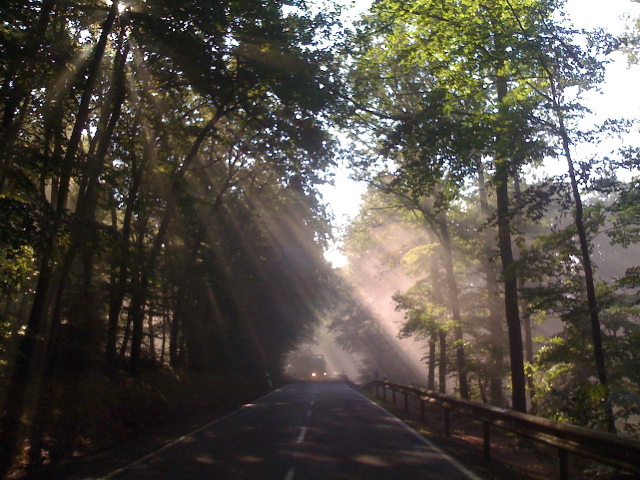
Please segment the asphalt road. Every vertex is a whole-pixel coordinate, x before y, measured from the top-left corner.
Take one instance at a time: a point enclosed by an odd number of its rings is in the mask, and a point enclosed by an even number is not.
[[[303,480],[308,479],[403,479],[444,479],[451,480],[477,478],[440,453],[435,447],[389,413],[343,383],[328,382],[296,382],[274,392],[237,411],[169,444],[158,451],[103,478],[124,479],[194,480],[209,479]]]

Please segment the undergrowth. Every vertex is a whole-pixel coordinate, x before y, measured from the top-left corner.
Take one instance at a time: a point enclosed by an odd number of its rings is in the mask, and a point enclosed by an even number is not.
[[[39,392],[38,403],[31,408],[30,422],[25,424],[21,454],[18,460],[17,470],[32,470],[96,452],[151,433],[164,426],[181,420],[200,411],[220,408],[248,395],[255,389],[243,378],[232,378],[203,374],[176,372],[167,369],[143,372],[134,378],[125,376],[114,378],[95,376],[79,378],[72,377],[44,384]]]

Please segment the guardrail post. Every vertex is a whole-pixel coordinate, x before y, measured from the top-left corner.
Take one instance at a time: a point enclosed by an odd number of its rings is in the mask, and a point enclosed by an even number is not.
[[[405,411],[408,412],[409,412],[408,399],[408,394],[405,390],[404,395],[404,403]]]
[[[568,467],[568,455],[566,450],[561,448],[558,450],[559,458],[559,480],[569,480]]]
[[[484,457],[486,460],[490,460],[490,423],[485,421],[484,423],[483,421],[483,441],[484,453]]]
[[[445,408],[444,414],[445,432],[445,436],[450,436],[450,412],[448,408],[444,407],[442,408]]]
[[[571,461],[569,454],[585,458],[620,469],[625,472],[640,474],[640,465],[637,461],[640,456],[640,442],[626,438],[606,435],[573,425],[562,424],[528,415],[516,414],[504,409],[492,407],[419,388],[414,388],[384,381],[377,380],[370,383],[368,388],[376,387],[376,395],[380,398],[380,387],[385,402],[392,399],[387,399],[387,389],[391,389],[395,406],[397,391],[405,395],[405,409],[408,409],[408,395],[415,396],[420,402],[420,419],[425,422],[427,413],[425,401],[443,407],[444,434],[451,438],[451,410],[470,416],[482,422],[484,457],[490,459],[491,454],[491,431],[495,428],[511,431],[517,435],[551,446],[558,451],[558,472],[555,477],[564,480],[569,480]]]

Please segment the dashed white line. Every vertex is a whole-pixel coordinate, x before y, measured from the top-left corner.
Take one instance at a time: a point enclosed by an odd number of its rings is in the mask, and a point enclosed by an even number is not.
[[[309,410],[306,415],[308,419],[309,418],[311,417],[311,410]]]
[[[293,480],[295,475],[295,466],[292,466],[288,471],[285,477],[285,480]]]
[[[306,433],[307,429],[307,427],[302,427],[298,437],[296,441],[296,443],[301,443],[304,441],[304,437]]]
[[[313,406],[315,402],[315,400],[312,400],[310,403],[311,406]]]

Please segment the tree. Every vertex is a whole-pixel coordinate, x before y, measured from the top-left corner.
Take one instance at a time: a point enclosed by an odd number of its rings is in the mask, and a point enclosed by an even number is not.
[[[581,107],[564,103],[564,88],[571,86],[589,87],[600,81],[602,64],[597,57],[575,43],[571,37],[575,32],[553,17],[562,4],[554,1],[431,2],[427,0],[410,4],[390,0],[376,2],[360,28],[360,42],[353,56],[353,102],[362,111],[360,126],[385,138],[385,152],[396,151],[404,168],[409,165],[418,173],[421,161],[425,173],[432,173],[435,165],[445,165],[453,180],[462,182],[474,172],[478,158],[492,168],[491,183],[495,188],[498,251],[501,258],[506,320],[508,332],[514,410],[526,411],[523,347],[518,302],[517,264],[512,251],[512,217],[517,214],[510,191],[511,180],[523,165],[538,161],[557,145],[553,136],[558,135],[564,156],[570,154],[566,118]],[[574,182],[573,195],[576,206],[576,222],[591,305],[596,369],[602,382],[606,382],[602,353],[599,345],[593,282],[589,280],[588,240],[582,232],[578,184]],[[590,39],[596,49],[610,52],[612,43],[597,31]],[[411,189],[426,178],[415,175],[404,187]],[[570,175],[574,176],[572,160],[568,156]],[[383,119],[374,126],[373,118]],[[377,69],[383,64],[384,74]]]
[[[616,432],[613,413],[608,394],[608,385],[597,297],[589,246],[584,220],[584,210],[573,160],[570,148],[571,140],[566,123],[566,114],[572,110],[573,106],[564,104],[564,89],[574,85],[579,85],[583,88],[590,88],[602,78],[602,63],[595,57],[579,50],[569,43],[569,32],[541,15],[543,31],[549,34],[544,37],[536,36],[518,19],[521,33],[528,43],[533,55],[537,56],[536,61],[541,85],[530,84],[539,95],[549,102],[549,109],[555,117],[554,133],[558,135],[561,141],[563,155],[567,161],[572,195],[575,206],[574,220],[579,243],[590,320],[596,370],[598,378],[604,390],[604,407],[607,414],[607,423],[609,431]],[[607,48],[601,39],[598,48]],[[551,38],[546,42],[542,38]]]
[[[511,35],[518,29],[518,23],[511,15],[511,11],[505,2],[493,2],[487,5],[474,2],[452,3],[418,2],[409,6],[391,1],[376,3],[369,21],[369,30],[387,39],[386,44],[394,45],[395,65],[408,88],[403,90],[423,98],[417,114],[411,115],[408,109],[387,116],[401,126],[390,140],[397,143],[398,137],[407,136],[424,151],[412,164],[416,172],[427,151],[434,157],[433,162],[450,163],[447,167],[452,173],[451,181],[462,180],[476,167],[474,158],[484,155],[492,156],[494,161],[499,247],[505,291],[505,309],[510,342],[514,409],[524,411],[526,407],[524,375],[516,279],[511,249],[508,180],[516,163],[541,154],[532,122],[532,112],[537,102],[519,76],[529,68],[526,58],[518,58],[519,37]],[[377,59],[384,55],[376,47],[377,38],[362,56]],[[523,3],[517,8],[532,21],[536,19]],[[371,80],[358,91],[371,95]],[[385,111],[381,104],[367,109],[379,112]],[[493,83],[493,93],[485,87]],[[452,129],[457,135],[452,138]]]
[[[20,261],[9,259],[1,265],[17,272],[2,298],[22,297],[25,305],[11,314],[8,343],[21,343],[13,371],[2,431],[2,469],[7,470],[17,442],[21,419],[32,385],[48,387],[66,372],[105,371],[115,376],[126,361],[132,374],[163,356],[168,342],[172,364],[205,371],[228,370],[224,365],[237,359],[264,382],[264,371],[278,372],[284,353],[315,323],[328,284],[321,249],[328,230],[315,187],[324,181],[324,171],[332,161],[333,142],[327,131],[326,115],[332,107],[329,95],[331,55],[322,47],[318,31],[334,21],[327,15],[313,16],[300,7],[287,12],[281,2],[196,2],[185,8],[163,2],[134,2],[121,9],[118,2],[62,8],[56,1],[42,1],[28,7],[11,3],[3,12],[2,46],[24,45],[5,51],[0,83],[2,108],[0,189],[3,203],[10,206],[14,215],[1,217],[9,228],[1,252],[21,252]],[[198,273],[191,279],[182,278],[175,272],[185,268]],[[21,317],[30,302],[31,315],[25,323]],[[280,279],[279,288],[268,287],[272,278]],[[253,302],[237,302],[241,293]],[[20,227],[31,231],[20,239]],[[41,406],[49,409],[43,394]]]

